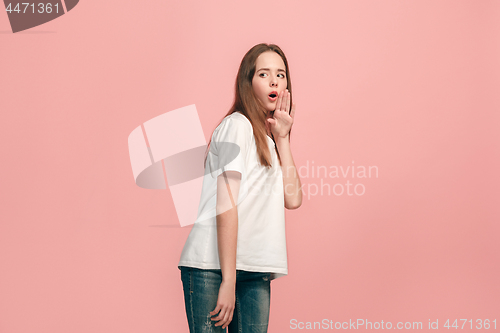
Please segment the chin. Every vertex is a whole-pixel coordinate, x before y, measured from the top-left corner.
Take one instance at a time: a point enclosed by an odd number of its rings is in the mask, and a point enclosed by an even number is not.
[[[266,110],[268,112],[274,112],[275,110],[275,106],[273,105],[271,105],[267,107]]]

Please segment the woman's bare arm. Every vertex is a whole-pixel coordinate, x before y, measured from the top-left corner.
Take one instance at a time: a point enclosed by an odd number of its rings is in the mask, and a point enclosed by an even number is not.
[[[289,134],[284,137],[277,137],[276,143],[280,156],[282,165],[281,166],[283,175],[285,207],[288,209],[296,209],[300,207],[302,203],[302,187],[300,179],[294,163],[290,147]]]
[[[215,322],[215,326],[220,326],[224,329],[228,326],[232,319],[235,306],[236,268],[236,255],[237,245],[238,223],[237,201],[240,183],[241,174],[234,171],[228,171],[222,173],[217,179],[217,199],[216,208],[217,238],[219,258],[222,274],[222,281],[219,288],[217,304],[215,309],[209,313],[211,320]]]
[[[294,121],[295,113],[295,103],[293,103],[290,110],[291,97],[289,92],[287,88],[285,91],[280,92],[277,102],[273,117],[268,117],[266,120],[271,128],[280,157],[283,177],[284,193],[285,208],[290,209],[295,209],[301,206],[302,202],[302,187],[300,179],[294,163],[290,147],[290,133],[291,127]]]
[[[226,171],[217,178],[217,201],[216,210],[217,214],[216,218],[217,224],[217,237],[219,258],[223,280],[236,283],[236,251],[237,245],[238,223],[237,201],[241,177],[241,174],[235,171]]]

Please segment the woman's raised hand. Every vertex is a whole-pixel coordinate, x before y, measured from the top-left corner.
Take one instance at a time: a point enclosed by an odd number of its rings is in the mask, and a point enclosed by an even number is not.
[[[210,316],[214,316],[218,313],[220,314],[216,317],[211,318],[212,321],[218,321],[214,326],[222,326],[223,330],[228,326],[232,319],[235,306],[235,283],[233,282],[223,280],[221,283],[218,294],[218,298],[216,307],[211,313],[210,311]]]
[[[270,124],[271,130],[275,138],[282,137],[286,137],[290,131],[292,125],[294,120],[295,110],[295,103],[293,103],[290,110],[290,94],[287,88],[286,90],[281,92],[279,95],[273,117],[267,119],[268,123]]]

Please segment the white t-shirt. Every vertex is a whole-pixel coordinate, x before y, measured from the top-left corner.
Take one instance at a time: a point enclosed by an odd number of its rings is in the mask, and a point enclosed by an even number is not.
[[[178,266],[185,266],[203,269],[220,269],[220,263],[218,254],[216,212],[217,178],[222,172],[231,170],[241,172],[241,179],[237,205],[238,217],[238,226],[236,264],[236,269],[257,272],[271,272],[271,280],[288,274],[285,225],[283,177],[273,140],[266,135],[272,159],[272,168],[267,168],[259,163],[255,139],[251,123],[241,112],[235,112],[225,117],[221,123],[214,131],[205,166],[205,173],[198,212],[198,218],[194,224],[184,246]]]

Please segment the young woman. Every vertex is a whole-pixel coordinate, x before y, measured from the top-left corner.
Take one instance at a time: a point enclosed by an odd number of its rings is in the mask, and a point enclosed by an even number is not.
[[[222,332],[227,327],[229,332],[267,332],[270,301],[270,281],[288,274],[284,208],[296,210],[302,203],[301,183],[291,154],[289,136],[295,113],[295,104],[291,103],[291,83],[287,60],[281,49],[275,44],[258,44],[248,51],[242,61],[237,75],[234,104],[213,133],[205,161],[205,174],[197,220],[190,233],[182,252],[179,264],[184,293],[186,311],[190,332]]]

